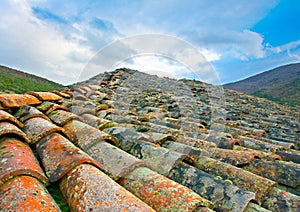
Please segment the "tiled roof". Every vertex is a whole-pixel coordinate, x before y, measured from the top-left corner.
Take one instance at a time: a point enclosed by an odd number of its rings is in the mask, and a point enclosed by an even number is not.
[[[0,94],[0,211],[60,211],[59,202],[53,195],[52,185],[59,184],[59,192],[71,211],[270,211],[300,211],[300,111],[262,99],[229,90],[223,92],[221,88],[194,81],[179,81],[167,78],[161,78],[132,70],[120,69],[113,72],[101,74],[85,82],[77,84],[68,91],[40,92],[29,92],[25,94]]]

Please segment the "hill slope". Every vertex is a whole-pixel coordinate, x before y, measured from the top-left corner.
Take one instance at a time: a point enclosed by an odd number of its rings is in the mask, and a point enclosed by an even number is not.
[[[300,62],[295,64],[291,64],[279,67],[237,82],[224,85],[224,88],[238,91],[253,95],[260,97],[266,98],[277,102],[294,106],[300,106]]]
[[[0,65],[0,93],[24,93],[30,91],[46,91],[59,90],[63,88],[63,85],[61,85],[57,83],[51,81],[31,74],[25,73],[24,72]]]

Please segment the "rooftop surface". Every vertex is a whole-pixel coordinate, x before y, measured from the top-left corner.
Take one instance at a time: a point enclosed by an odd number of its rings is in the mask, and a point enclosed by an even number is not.
[[[113,72],[106,72],[74,86],[70,90],[47,92],[29,92],[25,94],[0,94],[0,211],[156,211],[300,211],[300,114],[298,108],[291,108],[263,99],[195,81],[161,78],[136,71],[125,69],[119,69]],[[59,200],[54,197],[53,185],[58,185],[56,189],[63,197]],[[65,201],[69,206],[62,208],[59,201]]]

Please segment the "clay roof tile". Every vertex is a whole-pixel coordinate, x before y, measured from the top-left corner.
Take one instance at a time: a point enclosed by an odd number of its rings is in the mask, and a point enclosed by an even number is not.
[[[0,122],[9,122],[13,124],[14,124],[20,128],[24,127],[22,126],[24,125],[13,116],[9,113],[6,112],[2,110],[0,110]]]
[[[64,99],[62,97],[57,95],[57,94],[49,92],[28,92],[26,93],[36,97],[37,98],[41,101],[56,101]]]
[[[0,187],[0,211],[55,211],[59,212],[60,210],[59,208],[49,193],[41,183],[36,179],[29,176],[19,176],[6,183]]]
[[[34,177],[39,180],[46,185],[48,184],[48,178],[44,174],[37,161],[35,158],[33,153],[28,145],[14,138],[7,138],[5,137],[0,140],[0,168],[1,166],[0,173],[0,186],[11,178],[22,175],[28,175]]]
[[[45,137],[37,143],[37,150],[41,159],[47,175],[51,183],[59,180],[70,171],[77,166],[84,163],[89,163],[94,165],[102,169],[102,165],[101,165],[73,144],[67,139],[61,135],[57,133],[53,133]]]
[[[55,132],[62,133],[63,133],[63,128],[61,128],[42,118],[38,117],[34,117],[25,121],[24,124],[23,130],[29,138],[31,140],[28,142],[33,143],[35,143],[39,141],[43,138]]]
[[[0,104],[2,105],[1,107],[7,108],[24,106],[29,105],[36,105],[41,103],[39,99],[31,95],[25,94],[1,94],[0,97]]]

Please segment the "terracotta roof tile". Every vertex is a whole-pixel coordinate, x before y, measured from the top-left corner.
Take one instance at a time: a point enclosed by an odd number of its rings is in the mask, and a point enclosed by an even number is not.
[[[216,176],[220,176],[224,179],[228,179],[235,185],[246,190],[256,193],[255,200],[259,203],[263,202],[265,194],[266,196],[271,189],[278,184],[274,181],[272,181],[249,172],[231,165],[203,156],[200,156],[195,166],[196,167],[212,175]]]
[[[218,211],[298,211],[300,203],[299,165],[300,135],[300,114],[298,110],[230,90],[224,90],[225,99],[215,95],[220,89],[211,85],[195,81],[161,78],[136,71],[120,69],[115,71],[101,74],[87,81],[73,86],[72,91],[34,92],[30,94],[0,94],[0,124],[0,142],[10,141],[9,152],[4,151],[7,145],[0,149],[0,176],[4,179],[0,188],[0,210],[6,207],[11,211],[19,211],[21,205],[28,207],[24,202],[35,190],[35,183],[29,183],[26,189],[19,187],[24,177],[38,183],[44,191],[42,176],[33,170],[46,170],[51,182],[49,189],[53,195],[53,185],[57,191],[58,182],[71,210],[120,211],[120,210],[151,211],[150,206],[158,211],[193,211],[210,211],[214,209]],[[39,202],[33,196],[30,208],[40,209]],[[51,197],[46,205],[56,207]],[[32,162],[37,168],[26,168]],[[11,200],[12,195],[16,195],[16,201]],[[65,201],[56,199],[58,204]],[[21,195],[28,191],[27,196]]]
[[[22,142],[17,139],[11,138],[5,138],[5,137],[0,140],[0,168],[1,166],[0,173],[0,187],[4,183],[8,181],[8,180],[17,176],[24,175],[28,175],[34,177],[39,180],[46,185],[48,184],[48,178],[44,174],[37,161],[33,153],[28,145]]]
[[[63,129],[53,124],[47,120],[44,119],[39,117],[34,117],[36,118],[32,118],[25,121],[24,124],[23,130],[29,138],[30,139],[30,143],[35,143],[39,141],[43,138],[55,132],[62,133],[63,133]]]
[[[25,94],[2,94],[0,95],[0,99],[1,107],[4,108],[17,107],[29,105],[36,105],[41,103],[40,100],[35,97],[31,95]]]
[[[34,178],[27,176],[19,176],[6,183],[0,187],[0,210],[3,211],[60,211],[57,205],[51,196],[45,188],[39,181]]]
[[[21,106],[18,111],[13,115],[22,122],[24,122],[29,119],[36,117],[39,117],[47,120],[50,121],[50,119],[45,115],[37,109],[35,107],[27,106]]]
[[[51,120],[52,121],[56,124],[60,126],[64,126],[64,125],[72,120],[82,120],[82,118],[81,117],[74,114],[70,112],[63,110],[55,110],[48,114],[48,116]]]
[[[70,140],[83,149],[87,149],[93,145],[98,142],[107,141],[114,144],[118,144],[118,140],[112,136],[95,128],[84,123],[76,120],[73,120],[64,125],[64,129],[66,134]]]
[[[144,211],[142,212],[154,211],[154,210],[126,190],[93,166],[87,164],[83,164],[78,166],[67,174],[62,180],[60,184],[60,187],[72,211]]]
[[[186,186],[199,194],[203,197],[211,201],[218,210],[233,211],[243,211],[246,207],[249,202],[255,198],[255,194],[238,188],[238,187],[230,184],[230,183],[214,177],[205,172],[183,163],[180,164],[172,169],[169,175],[170,178],[179,183]]]
[[[28,143],[30,143],[30,141],[26,134],[16,126],[15,125],[8,122],[0,122],[0,137],[4,136],[8,136],[11,135],[13,137],[17,137],[21,138]]]
[[[161,211],[193,211],[197,209],[197,207],[203,206],[207,206],[212,207],[212,204],[187,188],[156,173],[147,168],[142,167],[136,169],[120,181],[121,185],[144,201],[149,205],[156,210]]]
[[[294,166],[286,164],[282,164],[276,161],[271,161],[259,160],[255,159],[257,160],[252,161],[249,165],[244,168],[249,171],[265,177],[278,182],[285,185],[293,187],[296,187],[300,185],[300,166]]]
[[[61,135],[57,133],[53,133],[45,137],[37,143],[37,150],[41,159],[47,175],[49,178],[50,182],[55,182],[59,180],[70,171],[77,166],[84,163],[90,163],[100,168],[103,166],[94,160],[84,152],[74,145],[67,139]]]
[[[62,97],[57,95],[57,94],[49,92],[28,92],[26,93],[36,97],[37,98],[41,101],[56,101],[64,99]]]
[[[23,126],[23,124],[15,118],[15,117],[8,113],[2,110],[0,110],[0,122],[5,122],[3,121],[9,122],[17,126],[17,127],[22,128]]]
[[[43,102],[42,104],[37,107],[37,109],[46,114],[47,115],[52,112],[56,110],[63,110],[68,111],[70,110],[65,107],[61,105],[53,103],[54,102]]]
[[[87,149],[83,149],[101,164],[103,165],[103,169],[108,175],[109,176],[115,180],[117,180],[120,178],[125,176],[132,171],[138,167],[147,167],[148,165],[144,162],[127,153],[112,145],[108,143],[104,142],[100,142],[96,143]]]

